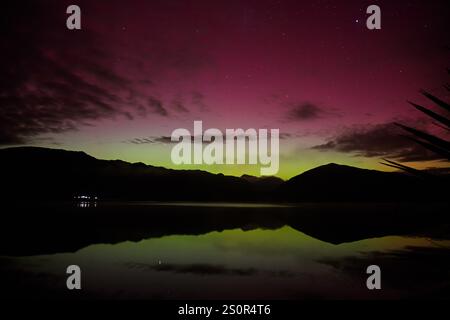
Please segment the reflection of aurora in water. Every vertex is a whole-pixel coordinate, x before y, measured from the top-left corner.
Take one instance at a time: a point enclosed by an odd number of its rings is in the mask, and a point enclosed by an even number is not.
[[[50,291],[64,290],[65,268],[72,263],[81,266],[83,278],[83,294],[98,297],[163,298],[329,298],[401,297],[409,293],[394,284],[383,283],[383,291],[370,293],[365,286],[365,268],[372,263],[378,263],[386,279],[393,278],[388,272],[406,267],[417,268],[414,257],[410,257],[410,264],[400,253],[413,253],[418,250],[434,250],[448,248],[450,241],[431,242],[427,239],[391,236],[335,245],[315,239],[289,227],[284,227],[276,230],[261,230],[243,231],[239,229],[216,232],[196,236],[188,235],[179,236],[173,235],[133,242],[124,242],[112,245],[102,244],[92,245],[73,253],[14,258],[5,258],[27,277],[40,274],[42,282],[36,285],[49,286]],[[433,261],[433,270],[438,266],[445,268],[449,266],[448,255],[436,255],[439,261]],[[60,279],[59,281],[48,282],[48,279]],[[396,277],[402,278],[402,274],[396,272]],[[424,293],[430,288],[423,287]],[[437,286],[434,282],[428,286]],[[423,294],[418,290],[417,295]]]

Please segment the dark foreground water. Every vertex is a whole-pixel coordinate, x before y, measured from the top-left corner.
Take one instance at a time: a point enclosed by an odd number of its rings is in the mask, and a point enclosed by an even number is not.
[[[40,237],[36,229],[29,229],[18,245],[14,255],[14,242],[3,248],[5,254],[0,258],[2,278],[6,280],[6,291],[13,297],[52,298],[197,299],[346,299],[413,298],[450,298],[450,241],[444,236],[446,219],[435,228],[420,228],[413,219],[407,220],[398,211],[398,221],[387,214],[384,223],[374,220],[370,223],[354,219],[353,214],[372,212],[362,204],[348,217],[330,218],[324,213],[319,217],[316,205],[293,206],[234,204],[135,203],[131,204],[112,204],[103,208],[69,209],[65,207],[64,212],[89,220],[92,213],[103,216],[110,211],[115,226],[119,221],[118,212],[130,213],[122,217],[123,224],[114,228],[104,219],[90,221],[95,227],[91,230],[84,222],[74,226],[66,225],[67,234],[60,230],[51,232],[52,227],[37,227],[47,234]],[[82,271],[82,291],[71,292],[66,289],[66,267],[73,264],[79,265]],[[366,269],[371,263],[381,267],[382,290],[371,291],[366,288]],[[320,208],[321,213],[334,208],[350,208],[343,204]],[[151,220],[135,218],[136,213],[154,216]],[[382,214],[392,205],[376,208]],[[70,236],[77,228],[79,241]],[[350,228],[346,220],[351,220],[358,225]],[[71,252],[65,252],[64,243],[68,244]],[[301,231],[302,220],[305,226],[305,232]],[[27,251],[26,242],[31,253],[21,255]],[[180,225],[171,230],[170,225]],[[304,212],[304,220],[298,218]],[[127,223],[132,218],[136,223]]]

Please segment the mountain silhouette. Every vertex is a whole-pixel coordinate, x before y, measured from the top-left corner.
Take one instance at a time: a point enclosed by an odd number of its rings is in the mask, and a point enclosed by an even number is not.
[[[138,163],[130,163],[119,160],[100,160],[81,152],[34,147],[18,147],[12,148],[0,149],[1,171],[5,199],[29,199],[49,201],[56,200],[69,200],[78,195],[83,194],[95,195],[101,199],[120,200],[189,201],[285,201],[292,202],[315,201],[377,201],[410,199],[415,200],[427,199],[439,193],[439,184],[433,183],[436,188],[431,188],[425,180],[399,172],[383,172],[333,164],[324,165],[305,172],[286,181],[273,177],[256,177],[245,175],[238,177],[215,174],[199,170],[175,170]]]
[[[278,177],[272,176],[266,176],[258,177],[250,175],[245,174],[241,176],[241,178],[251,183],[254,187],[256,191],[261,192],[270,192],[277,189],[280,186],[284,183],[284,180]]]
[[[277,191],[281,199],[293,201],[388,201],[413,200],[427,200],[433,198],[438,199],[443,190],[442,186],[444,181],[448,181],[447,177],[436,177],[436,183],[429,186],[429,181],[401,172],[383,172],[374,170],[362,169],[349,166],[330,163],[305,172],[292,178],[281,185]]]
[[[129,163],[118,160],[99,160],[82,152],[30,147],[0,149],[3,204],[0,231],[0,254],[22,255],[74,251],[93,243],[113,243],[129,240],[137,241],[148,238],[176,234],[200,234],[228,229],[275,229],[285,225],[327,242],[336,243],[392,234],[421,235],[446,238],[448,234],[448,204],[423,201],[442,196],[438,193],[447,190],[438,184],[402,173],[389,173],[332,164],[317,167],[285,181],[275,177],[256,177],[250,176],[234,177],[197,170],[174,170],[137,163]],[[72,197],[83,194],[99,196],[98,206],[79,207],[79,200]],[[202,205],[195,202],[258,202],[255,206],[208,203]],[[130,202],[121,200],[146,200],[155,202]],[[274,205],[259,202],[280,202]],[[347,202],[338,205],[334,202]]]
[[[174,170],[137,163],[129,163],[119,160],[99,160],[82,152],[78,152],[34,147],[19,147],[0,150],[1,165],[2,174],[9,198],[28,198],[50,200],[55,199],[68,200],[79,194],[95,195],[102,199],[157,200],[236,200],[242,199],[252,192],[252,185],[248,182],[237,177],[214,174],[198,170]]]

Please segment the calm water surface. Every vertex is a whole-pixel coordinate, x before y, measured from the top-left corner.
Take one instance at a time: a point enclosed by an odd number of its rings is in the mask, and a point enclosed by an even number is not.
[[[69,294],[65,288],[65,270],[68,265],[75,264],[80,266],[82,271],[82,289],[78,296],[89,298],[198,299],[228,298],[233,299],[296,299],[395,298],[429,296],[447,289],[449,284],[449,255],[450,241],[441,241],[420,237],[388,236],[338,244],[333,244],[316,239],[288,226],[273,229],[256,228],[251,230],[231,229],[196,235],[167,235],[145,239],[137,242],[126,241],[113,244],[92,244],[75,252],[19,257],[2,257],[2,272],[14,279],[18,279],[17,290],[31,290],[30,295],[37,297],[60,297]],[[379,291],[369,291],[366,287],[366,267],[374,263],[381,267],[383,288]],[[177,203],[181,207],[193,204]]]

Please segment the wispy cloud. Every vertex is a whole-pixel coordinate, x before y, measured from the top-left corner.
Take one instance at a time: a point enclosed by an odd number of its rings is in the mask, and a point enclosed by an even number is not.
[[[95,123],[99,120],[108,118],[113,119],[123,117],[130,120],[151,115],[166,117],[170,116],[167,106],[151,92],[156,79],[164,78],[161,74],[179,72],[184,77],[204,66],[203,56],[195,44],[176,42],[166,43],[158,37],[152,35],[151,49],[145,43],[137,45],[136,49],[122,53],[106,34],[102,34],[97,22],[79,32],[70,32],[63,26],[55,28],[54,23],[62,20],[67,3],[55,1],[48,5],[47,1],[37,0],[18,4],[10,3],[2,9],[5,17],[16,17],[12,19],[4,19],[2,26],[2,41],[8,45],[2,47],[0,90],[0,145],[26,143],[38,135],[48,133],[59,133],[77,129],[87,124]],[[206,109],[203,95],[197,92],[192,94],[192,103]],[[87,1],[82,1],[82,7],[93,14],[100,9],[97,5]],[[181,103],[175,103],[175,110],[182,113],[187,110]],[[112,19],[109,15],[103,19]],[[180,45],[185,50],[178,50]],[[123,41],[124,35],[119,35]]]
[[[335,151],[355,154],[359,156],[370,157],[389,157],[396,160],[404,162],[435,160],[440,159],[439,156],[416,144],[404,136],[404,132],[399,129],[393,122],[371,125],[363,125],[353,126],[344,130],[324,144],[313,146],[312,149],[326,151]]]
[[[287,119],[293,121],[297,121],[301,122],[312,121],[324,118],[335,117],[339,117],[340,113],[336,109],[332,109],[320,106],[320,105],[308,102],[295,103],[287,103],[288,110],[286,114]]]

